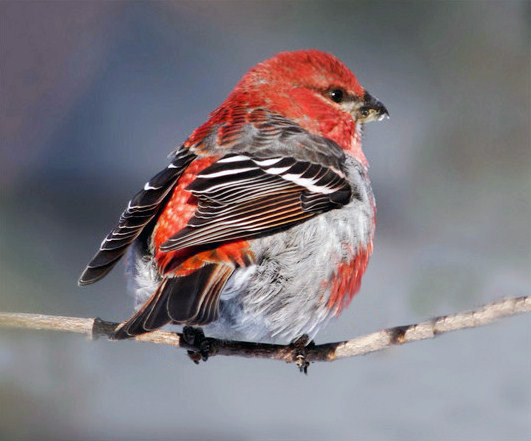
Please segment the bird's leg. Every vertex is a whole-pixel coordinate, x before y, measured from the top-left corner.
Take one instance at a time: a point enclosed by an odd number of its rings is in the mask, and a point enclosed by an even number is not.
[[[182,337],[186,344],[192,348],[187,351],[189,357],[195,364],[199,364],[201,360],[206,362],[211,355],[215,355],[216,351],[216,348],[214,344],[214,339],[205,337],[203,330],[201,328],[197,328],[190,326],[184,326],[182,332]]]
[[[306,349],[309,347],[315,346],[315,343],[313,341],[309,341],[309,337],[306,333],[291,342],[290,345],[294,351],[294,360],[301,373],[307,374],[310,363],[306,358]]]

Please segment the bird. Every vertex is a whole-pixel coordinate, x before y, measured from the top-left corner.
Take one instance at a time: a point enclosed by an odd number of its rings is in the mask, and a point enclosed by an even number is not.
[[[368,162],[362,149],[362,131],[366,123],[389,117],[386,107],[362,87],[350,69],[332,54],[314,49],[281,52],[251,68],[240,80],[222,104],[170,156],[168,166],[150,179],[132,199],[80,277],[79,286],[89,285],[103,278],[125,254],[137,304],[133,317],[117,326],[112,338],[127,339],[171,324],[199,330],[215,338],[261,342],[289,343],[301,338],[312,339],[330,320],[344,311],[358,290],[373,248],[376,208],[368,172]]]

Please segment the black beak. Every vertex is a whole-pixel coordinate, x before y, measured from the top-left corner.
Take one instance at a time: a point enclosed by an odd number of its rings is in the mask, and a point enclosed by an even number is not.
[[[365,92],[364,97],[363,104],[361,108],[359,109],[360,117],[367,122],[375,120],[381,120],[387,117],[389,117],[389,113],[385,106],[382,103],[367,92]]]

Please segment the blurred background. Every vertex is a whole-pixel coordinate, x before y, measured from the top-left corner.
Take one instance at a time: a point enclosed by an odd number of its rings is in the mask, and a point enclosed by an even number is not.
[[[364,143],[378,206],[378,222],[375,251],[360,292],[346,313],[317,336],[317,342],[335,341],[472,307],[506,296],[529,295],[531,290],[530,3],[525,1],[335,1],[53,2],[5,2],[0,3],[1,96],[0,193],[0,311],[29,312],[120,320],[130,317],[133,303],[127,292],[122,265],[100,283],[81,290],[76,285],[77,277],[129,200],[144,182],[167,164],[166,155],[189,135],[223,99],[250,66],[285,49],[316,48],[334,53],[349,65],[366,88],[385,103],[392,119],[367,126]],[[78,335],[0,330],[0,440],[232,440],[528,440],[531,435],[531,319],[521,315],[481,329],[465,331],[359,358],[312,366],[306,378],[293,366],[277,362],[217,357],[197,367],[181,351],[142,343],[88,342]]]

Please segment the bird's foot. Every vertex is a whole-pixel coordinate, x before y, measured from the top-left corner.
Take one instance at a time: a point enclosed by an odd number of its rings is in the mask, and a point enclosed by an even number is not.
[[[182,332],[182,336],[184,341],[190,349],[187,352],[189,357],[195,364],[199,364],[200,360],[206,362],[210,356],[214,356],[217,351],[216,345],[214,343],[215,339],[205,337],[203,330],[201,328],[197,328],[190,326],[184,326]]]
[[[316,345],[314,342],[309,340],[309,336],[305,334],[300,337],[294,340],[290,343],[290,347],[294,350],[294,361],[298,368],[301,373],[307,374],[310,363],[307,359],[307,349]]]

